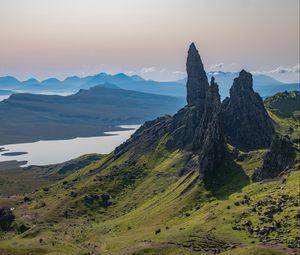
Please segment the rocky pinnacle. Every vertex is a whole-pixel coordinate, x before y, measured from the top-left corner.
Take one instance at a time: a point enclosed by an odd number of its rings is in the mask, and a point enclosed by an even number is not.
[[[195,105],[201,105],[203,106],[207,90],[208,90],[209,85],[205,70],[204,69],[203,64],[197,49],[196,48],[194,43],[192,43],[189,48],[188,53],[186,68],[187,70],[187,102],[188,106]]]
[[[222,105],[224,113],[225,129],[225,133],[229,143],[242,149],[249,149],[268,148],[270,145],[274,131],[273,123],[266,110],[262,98],[253,89],[253,82],[252,75],[244,70],[239,73],[239,77],[234,79],[233,85],[230,89],[230,98],[226,98],[223,102]]]

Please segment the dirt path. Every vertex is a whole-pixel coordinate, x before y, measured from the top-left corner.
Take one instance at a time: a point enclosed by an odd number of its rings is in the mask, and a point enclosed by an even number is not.
[[[257,246],[259,246],[259,247],[272,249],[277,251],[284,252],[286,254],[291,255],[295,255],[300,254],[300,249],[294,248],[290,248],[283,246],[285,245],[277,244],[262,244]]]

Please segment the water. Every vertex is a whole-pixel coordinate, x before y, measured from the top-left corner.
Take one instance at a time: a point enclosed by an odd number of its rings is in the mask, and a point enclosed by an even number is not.
[[[68,92],[61,92],[63,93],[55,92],[43,92],[37,93],[31,92],[31,93],[43,95],[53,95],[68,96],[74,94],[75,92],[74,93]],[[10,95],[0,95],[0,102],[10,97]],[[18,93],[28,93],[30,92],[15,91]]]
[[[0,95],[0,101],[2,101],[8,98],[10,95]]]
[[[0,146],[2,149],[3,147],[5,151],[0,152],[0,162],[15,160],[20,161],[26,161],[28,163],[22,166],[37,165],[44,165],[61,163],[88,153],[93,153],[106,154],[111,152],[119,145],[128,139],[140,125],[122,125],[121,128],[131,128],[131,130],[122,131],[106,132],[107,136],[80,138],[65,140],[40,141],[32,143],[28,143],[7,145]],[[6,153],[10,153],[11,156],[5,156]]]

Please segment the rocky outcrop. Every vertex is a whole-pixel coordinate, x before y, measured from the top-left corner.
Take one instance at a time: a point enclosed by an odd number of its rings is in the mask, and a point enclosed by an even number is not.
[[[252,75],[244,70],[240,71],[239,78],[235,78],[232,86],[230,90],[230,98],[227,98],[223,101],[222,106],[224,114],[225,126],[225,133],[229,143],[241,149],[249,149],[268,148],[270,145],[274,131],[273,123],[265,108],[262,100],[258,93],[255,93],[253,89],[253,84]]]
[[[292,142],[288,138],[279,136],[280,135],[275,135],[272,142],[270,149],[266,154],[263,162],[263,166],[255,171],[252,177],[253,181],[260,181],[264,179],[273,178],[279,175],[283,171],[288,168],[292,167],[294,165],[295,153],[295,148]]]
[[[225,154],[226,148],[226,144],[224,134],[224,129],[222,112],[219,92],[218,85],[214,82],[214,78],[212,78],[211,84],[207,93],[205,105],[204,113],[202,117],[200,126],[196,133],[198,135],[194,141],[194,148],[201,148],[200,153],[199,159],[200,163],[200,168],[203,172],[210,171],[217,167],[222,160]]]
[[[0,230],[4,231],[8,231],[15,218],[13,214],[11,209],[9,208],[0,208]]]
[[[199,105],[197,106],[203,107],[207,90],[208,90],[209,84],[207,78],[206,73],[204,69],[202,61],[197,49],[196,48],[194,43],[192,43],[189,48],[188,53],[187,63],[186,65],[188,78],[187,76],[187,102],[188,106],[195,105]]]
[[[187,106],[178,111],[174,116],[166,116],[150,122],[146,122],[127,142],[120,146],[115,151],[115,156],[117,157],[130,149],[135,151],[134,155],[149,150],[161,140],[165,135],[166,139],[166,149],[171,150],[180,149],[193,154],[192,158],[193,162],[187,162],[188,168],[196,167],[203,173],[216,167],[222,159],[226,150],[225,145],[222,111],[218,87],[213,78],[209,87],[206,74],[199,54],[194,44],[191,45],[188,52],[187,65],[187,72],[188,76],[187,85]],[[198,162],[194,161],[196,157]]]

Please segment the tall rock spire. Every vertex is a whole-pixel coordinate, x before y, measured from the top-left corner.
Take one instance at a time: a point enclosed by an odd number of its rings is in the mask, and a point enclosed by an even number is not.
[[[261,98],[253,89],[253,82],[252,75],[244,70],[239,73],[239,77],[234,79],[233,85],[230,89],[230,98],[226,98],[222,103],[225,121],[225,133],[229,142],[233,145],[242,149],[249,149],[266,148],[270,146],[271,140],[274,133],[274,129],[272,121],[267,112],[264,106],[263,100]]]
[[[195,132],[195,135],[193,143],[194,148],[199,150],[199,159],[200,169],[203,174],[208,171],[212,171],[215,167],[216,168],[223,158],[226,150],[226,145],[224,133],[224,127],[221,104],[218,86],[215,82],[214,76],[212,77],[210,86],[206,94],[206,98],[204,106],[204,111],[200,123]]]
[[[187,97],[188,105],[180,110],[173,116],[168,116],[146,123],[123,145],[119,146],[114,152],[117,157],[132,147],[141,146],[135,151],[143,152],[156,145],[162,137],[166,136],[167,140],[165,145],[167,150],[173,151],[178,148],[189,153],[186,155],[194,155],[190,158],[188,157],[186,163],[182,169],[182,173],[186,171],[197,170],[201,172],[203,176],[218,166],[224,157],[226,150],[226,143],[224,133],[223,115],[218,86],[213,77],[210,86],[200,57],[194,44],[191,44],[188,52],[187,67],[188,76],[187,87]]]
[[[189,106],[194,105],[198,105],[203,106],[207,90],[208,90],[209,85],[205,70],[204,69],[203,64],[197,49],[196,48],[194,43],[192,43],[189,48],[188,53],[186,68],[187,70],[187,103]]]

